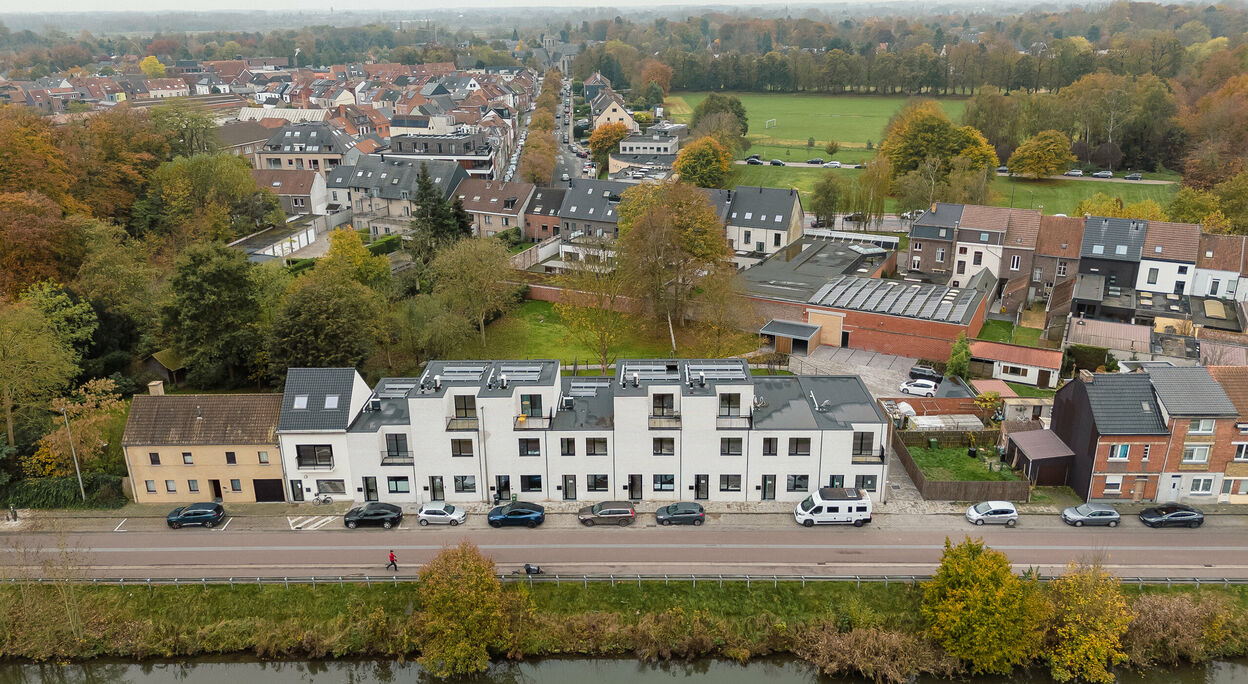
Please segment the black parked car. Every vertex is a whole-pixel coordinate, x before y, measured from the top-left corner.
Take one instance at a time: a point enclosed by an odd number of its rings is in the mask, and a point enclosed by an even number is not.
[[[763,165],[763,163],[760,159],[756,158],[750,158],[746,160],[746,165]]]
[[[655,515],[657,522],[661,525],[686,524],[701,526],[705,520],[704,508],[699,504],[692,502],[678,502],[673,504],[658,508]]]
[[[769,163],[773,166],[786,166],[785,162],[779,159],[772,159]]]
[[[168,514],[167,519],[168,526],[173,529],[178,529],[183,526],[194,525],[200,525],[208,528],[212,528],[221,523],[225,516],[223,508],[219,503],[207,502],[209,503],[197,503],[175,509]]]
[[[822,165],[825,159],[816,157],[816,158],[809,159],[805,162],[808,164],[815,165]]]
[[[401,508],[392,504],[376,502],[371,502],[359,507],[354,507],[344,515],[344,523],[347,528],[353,529],[361,525],[369,525],[380,526],[387,530],[399,525],[403,516]]]
[[[1198,509],[1184,504],[1173,503],[1160,506],[1147,508],[1139,513],[1139,520],[1148,527],[1187,527],[1196,528],[1201,526],[1204,521],[1204,513]]]
[[[909,371],[909,378],[913,380],[929,380],[936,384],[940,384],[944,378],[943,374],[933,368],[927,366],[915,365]]]

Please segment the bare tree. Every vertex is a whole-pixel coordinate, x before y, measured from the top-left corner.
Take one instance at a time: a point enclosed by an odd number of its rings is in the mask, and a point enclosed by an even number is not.
[[[598,360],[603,373],[614,360],[615,351],[627,320],[620,309],[624,303],[625,273],[616,267],[613,248],[604,240],[582,241],[581,258],[570,266],[556,281],[563,289],[560,300],[554,307],[571,335],[578,342],[592,351]]]

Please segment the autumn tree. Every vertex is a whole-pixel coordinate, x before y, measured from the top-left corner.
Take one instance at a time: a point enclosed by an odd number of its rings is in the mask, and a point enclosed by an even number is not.
[[[384,255],[375,255],[370,252],[356,231],[338,227],[330,233],[330,246],[326,255],[316,263],[316,270],[332,271],[374,290],[385,290],[391,281],[390,262]]]
[[[8,446],[16,446],[15,414],[18,410],[38,405],[47,397],[65,387],[78,371],[73,362],[73,352],[58,336],[55,329],[43,313],[27,303],[7,301],[0,297],[0,410],[4,415]]]
[[[594,129],[589,138],[589,145],[593,160],[599,169],[607,168],[609,155],[616,150],[620,142],[631,134],[625,123],[617,122],[600,125]]]
[[[661,88],[663,97],[667,95],[671,88],[671,82],[674,70],[669,66],[655,59],[647,59],[641,63],[641,74],[638,84],[643,89],[650,83],[656,84]]]
[[[878,223],[883,219],[887,199],[892,183],[892,169],[886,157],[878,156],[866,164],[864,171],[855,178],[849,195],[848,210],[855,214],[860,214],[863,224]]]
[[[74,475],[73,457],[77,457],[81,469],[90,470],[104,453],[112,422],[125,407],[125,403],[117,392],[115,381],[105,378],[96,378],[88,381],[76,389],[71,395],[54,399],[51,403],[52,411],[59,414],[64,412],[72,426],[72,430],[66,430],[64,419],[54,421],[52,431],[39,440],[36,451],[23,461],[23,471],[29,477],[61,477]]]
[[[155,306],[155,284],[159,273],[147,261],[141,245],[127,234],[121,227],[109,224],[93,224],[86,227],[83,238],[84,256],[70,287],[75,292],[102,308],[128,317],[137,322],[153,317]]]
[[[702,118],[697,127],[691,129],[690,138],[696,140],[706,137],[713,138],[736,155],[749,148],[750,144],[743,134],[739,120],[732,113],[720,111],[710,114]]]
[[[733,161],[732,153],[713,137],[708,136],[699,139],[685,146],[678,154],[673,167],[683,181],[703,188],[722,188],[727,184]]]
[[[731,262],[722,262],[702,278],[693,302],[694,317],[705,329],[699,336],[703,346],[699,353],[709,358],[721,358],[733,352],[732,344],[743,330],[756,325],[753,307],[740,286],[735,265]]]
[[[1095,216],[1138,219],[1147,220],[1167,220],[1167,216],[1163,208],[1154,199],[1146,199],[1131,203],[1124,203],[1121,197],[1111,196],[1101,192],[1096,192],[1093,196],[1082,199],[1076,206],[1075,213]]]
[[[810,210],[820,221],[832,226],[836,218],[848,203],[851,191],[850,182],[834,171],[828,171],[815,183],[810,202]]]
[[[509,640],[506,611],[508,601],[503,588],[497,577],[493,561],[481,555],[476,546],[463,541],[458,547],[445,548],[421,569],[418,589],[420,612],[418,623],[420,632],[420,655],[418,662],[433,675],[441,678],[467,675],[486,670],[492,655],[503,649]]]
[[[824,150],[829,159],[835,156],[840,151],[840,143],[835,140],[830,140],[824,145]]]
[[[398,370],[401,363],[415,371],[423,361],[440,358],[454,358],[456,353],[466,344],[472,340],[476,332],[472,322],[451,307],[443,295],[419,294],[399,301],[387,309],[382,323],[385,342],[383,346],[387,367]]]
[[[63,138],[59,144],[74,172],[70,192],[91,215],[103,219],[112,219],[123,225],[129,224],[133,202],[144,194],[150,174],[170,156],[170,141],[164,132],[158,130],[146,114],[123,107],[95,113],[90,117],[71,122],[62,129]]]
[[[888,159],[895,177],[916,169],[928,158],[934,158],[949,168],[954,157],[965,157],[974,169],[988,169],[999,165],[996,153],[981,133],[970,126],[955,126],[940,107],[932,100],[920,100],[905,106],[886,126],[885,136],[880,146],[880,154]]]
[[[547,131],[533,130],[529,135],[520,160],[520,177],[524,181],[543,186],[551,182],[557,162],[557,143],[552,133]]]
[[[554,307],[570,336],[594,354],[603,373],[614,360],[614,353],[628,324],[625,314],[620,310],[623,306],[627,284],[625,271],[616,264],[613,247],[605,240],[585,244],[580,251],[581,259],[574,261],[560,276],[557,281],[562,289],[561,297]]]
[[[1012,173],[1029,176],[1033,178],[1043,178],[1065,170],[1077,161],[1070,151],[1072,145],[1066,135],[1057,130],[1047,130],[1039,133],[1019,145],[1007,162],[1007,166]]]
[[[723,112],[731,115],[736,119],[742,136],[748,134],[749,127],[748,118],[745,107],[737,96],[712,92],[695,107],[690,122],[690,130],[697,129],[702,120],[717,113]]]
[[[309,275],[300,279],[288,293],[276,313],[270,336],[268,356],[273,374],[280,377],[288,367],[358,367],[372,352],[381,331],[381,312],[378,295],[355,279],[345,276],[341,269],[332,267],[323,269],[319,263]]]
[[[70,212],[82,209],[82,205],[72,191],[76,173],[70,166],[70,160],[60,148],[60,136],[47,120],[25,107],[0,107],[0,170],[0,189],[3,193],[19,196],[38,193],[50,199],[62,208]]]
[[[947,538],[939,569],[931,580],[923,584],[923,597],[920,613],[930,636],[951,655],[967,662],[973,674],[1009,674],[1013,669],[1030,663],[1041,651],[1049,609],[1034,579],[1023,579],[1015,575],[1006,555],[986,547],[982,541],[968,539],[955,546]]]
[[[1059,682],[1078,681],[1110,684],[1117,679],[1110,668],[1127,661],[1121,641],[1133,619],[1118,579],[1098,564],[1078,565],[1072,562],[1064,575],[1053,580],[1048,586],[1048,594],[1053,606],[1053,616],[1050,625],[1050,643],[1043,654],[1054,680]]]
[[[166,69],[164,64],[160,62],[157,57],[150,55],[140,60],[139,67],[148,78],[162,78],[166,76]]]
[[[41,312],[52,327],[60,341],[73,352],[72,361],[79,365],[90,345],[99,324],[97,315],[90,303],[81,299],[61,286],[51,281],[44,281],[30,286],[20,295],[20,300],[29,304]]]
[[[529,133],[531,139],[533,132],[550,132],[554,130],[556,126],[553,114],[549,110],[539,109],[532,114],[529,121]]]
[[[1165,208],[1166,213],[1172,221],[1191,223],[1203,223],[1206,217],[1220,210],[1220,200],[1212,191],[1195,188],[1188,186],[1183,186],[1175,194]]]
[[[151,120],[156,129],[166,136],[171,147],[171,153],[175,156],[190,156],[215,152],[218,146],[215,120],[209,112],[200,106],[176,98],[150,109]]]
[[[82,246],[78,228],[82,223],[82,219],[66,218],[61,207],[47,197],[34,192],[0,193],[0,296],[13,296],[32,283],[44,280],[63,282],[70,278],[82,259]]]
[[[482,346],[486,344],[485,327],[490,318],[505,311],[515,298],[516,286],[504,280],[511,273],[511,265],[506,250],[498,240],[465,239],[457,242],[441,251],[433,261],[432,268],[435,278],[435,293],[444,298],[451,309],[459,312],[476,325]]]

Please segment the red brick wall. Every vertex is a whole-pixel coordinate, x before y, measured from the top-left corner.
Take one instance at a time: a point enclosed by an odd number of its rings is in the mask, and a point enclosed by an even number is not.
[[[1210,450],[1207,466],[1208,472],[1224,472],[1227,464],[1233,460],[1235,448],[1231,443],[1239,438],[1239,432],[1235,426],[1238,420],[1234,418],[1220,419],[1214,421],[1214,431],[1212,435],[1188,434],[1192,421],[1189,419],[1171,418],[1171,430],[1173,437],[1170,444],[1164,467],[1165,472],[1189,471],[1193,472],[1204,471],[1205,467],[1192,464],[1182,465],[1185,444],[1209,444]]]
[[[1089,499],[1154,500],[1157,492],[1158,477],[1165,467],[1165,455],[1169,438],[1165,436],[1101,436],[1098,442],[1094,458],[1094,466]],[[1110,445],[1131,444],[1127,461],[1108,461]],[[1107,475],[1121,475],[1123,479],[1120,493],[1105,494],[1105,480]],[[1148,461],[1143,460],[1144,445],[1151,445]],[[1145,476],[1145,481],[1136,479]]]
[[[949,357],[953,343],[959,333],[968,331],[965,326],[846,310],[844,328],[850,332],[849,341],[852,348],[926,359],[943,360]]]

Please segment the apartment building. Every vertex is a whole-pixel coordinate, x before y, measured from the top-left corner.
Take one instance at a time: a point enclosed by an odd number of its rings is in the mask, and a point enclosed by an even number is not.
[[[753,376],[742,360],[624,360],[613,377],[563,377],[556,361],[434,361],[419,378],[385,378],[358,403],[366,388],[353,369],[290,369],[279,436],[293,492],[320,493],[399,503],[496,501],[514,497],[537,501],[659,500],[798,501],[820,486],[858,486],[878,496],[884,481],[889,424],[857,376]]]

